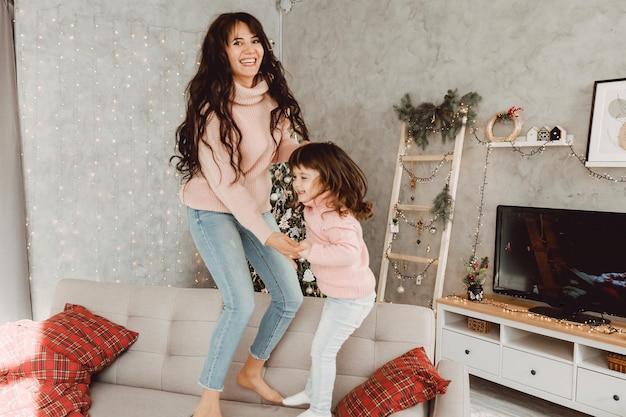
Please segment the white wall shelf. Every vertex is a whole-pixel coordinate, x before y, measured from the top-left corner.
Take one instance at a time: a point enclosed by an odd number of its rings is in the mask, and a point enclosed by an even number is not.
[[[565,140],[547,141],[528,141],[525,136],[520,136],[513,142],[491,142],[487,145],[494,148],[529,147],[540,147],[544,145],[547,147],[569,146],[573,144],[574,139],[574,135],[567,135]]]
[[[460,297],[448,297],[437,300],[437,335],[436,360],[449,359],[464,363],[471,374],[540,398],[598,417],[626,417],[626,374],[608,368],[607,353],[626,355],[626,323],[612,323],[617,332],[610,334],[593,331],[588,326],[561,322],[526,312],[529,306],[519,299],[486,299],[480,303],[472,302]],[[488,322],[488,332],[482,333],[468,327],[469,318]]]

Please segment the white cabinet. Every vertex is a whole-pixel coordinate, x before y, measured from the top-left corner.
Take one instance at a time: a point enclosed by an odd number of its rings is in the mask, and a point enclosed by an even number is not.
[[[471,374],[579,411],[600,417],[626,417],[626,374],[609,369],[607,359],[608,352],[626,355],[626,323],[614,323],[612,328],[618,332],[606,333],[597,328],[554,320],[528,312],[523,300],[512,299],[500,300],[487,299],[479,304],[459,297],[448,297],[437,300],[437,340],[436,359],[449,359],[464,363]]]

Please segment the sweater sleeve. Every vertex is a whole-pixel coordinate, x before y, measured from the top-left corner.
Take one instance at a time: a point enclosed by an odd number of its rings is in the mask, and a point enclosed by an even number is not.
[[[288,120],[286,120],[282,123],[281,130],[281,140],[278,147],[277,151],[272,163],[279,163],[288,161],[291,154],[296,149],[301,146],[296,139],[297,138],[292,137],[290,130],[290,124]]]
[[[322,266],[346,266],[351,265],[359,260],[361,253],[359,237],[358,231],[350,223],[335,223],[324,230],[325,237],[329,243],[313,243],[307,259],[310,263]]]
[[[213,151],[204,143],[199,143],[199,157],[203,175],[216,195],[230,211],[240,224],[249,230],[264,244],[273,231],[267,224],[263,218],[263,213],[254,198],[242,183],[246,179],[242,176],[235,182],[236,172],[230,164],[230,156],[228,151],[219,140],[219,123],[214,118],[207,126],[205,137],[213,149]]]

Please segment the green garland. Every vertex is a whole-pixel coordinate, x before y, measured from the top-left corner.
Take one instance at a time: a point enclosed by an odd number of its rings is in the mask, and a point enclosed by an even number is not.
[[[428,134],[440,132],[443,143],[448,139],[454,139],[462,126],[463,116],[467,116],[466,126],[474,126],[476,114],[474,108],[483,98],[475,92],[469,92],[457,100],[457,90],[449,90],[441,104],[437,106],[432,103],[423,103],[416,107],[413,106],[409,93],[404,95],[399,106],[394,106],[394,110],[398,113],[399,119],[407,124],[407,136],[412,139],[424,150],[429,143]],[[446,181],[444,188],[435,198],[430,212],[445,226],[450,218],[453,200],[449,191],[449,185]]]
[[[483,98],[475,92],[468,93],[457,100],[457,90],[451,90],[445,95],[443,103],[437,106],[432,103],[423,103],[416,107],[413,106],[409,93],[403,95],[400,106],[394,106],[394,110],[398,113],[399,119],[407,123],[407,131],[408,137],[413,139],[424,150],[429,143],[427,134],[440,132],[444,144],[447,139],[454,139],[462,125],[463,114],[467,111],[467,126],[473,126],[476,115],[474,108]]]
[[[441,192],[437,195],[433,201],[433,204],[430,211],[436,218],[440,220],[445,228],[449,219],[450,219],[453,199],[452,198],[449,191],[449,185],[447,182]]]

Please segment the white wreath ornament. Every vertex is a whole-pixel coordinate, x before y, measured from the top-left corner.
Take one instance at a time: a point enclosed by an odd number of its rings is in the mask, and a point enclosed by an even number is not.
[[[505,137],[498,137],[494,136],[493,129],[496,122],[501,119],[501,115],[506,115],[508,111],[504,110],[506,111],[499,112],[493,115],[487,122],[485,126],[485,136],[487,142],[511,142],[515,140],[519,135],[521,131],[521,123],[519,117],[513,117],[512,120],[514,125],[513,129],[509,135]]]

